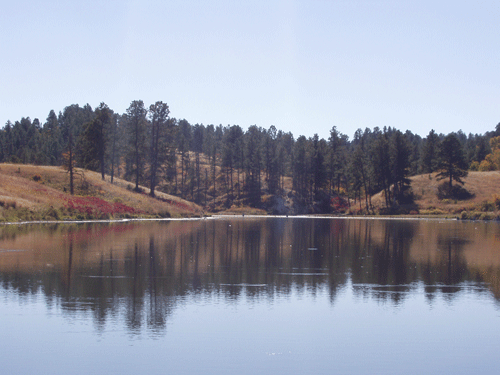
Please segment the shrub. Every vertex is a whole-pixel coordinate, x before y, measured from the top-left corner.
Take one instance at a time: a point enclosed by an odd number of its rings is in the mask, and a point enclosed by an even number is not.
[[[58,210],[51,206],[47,211],[44,216],[44,219],[48,220],[51,219],[59,220],[61,217],[60,213]]]
[[[17,202],[13,200],[0,200],[0,206],[6,209],[13,208],[14,210],[17,206]]]
[[[419,212],[423,215],[442,215],[446,213],[446,212],[440,209],[436,208],[434,208],[430,207],[430,208],[426,210],[424,209]]]
[[[496,215],[492,213],[481,213],[479,216],[479,220],[490,221],[490,220],[494,220],[496,217]]]
[[[475,211],[462,211],[460,218],[463,220],[492,220],[486,218],[490,217],[489,214],[486,214]]]
[[[474,171],[479,171],[480,167],[480,163],[478,161],[474,161],[470,164],[469,169],[469,170]]]
[[[122,216],[125,214],[132,215],[138,213],[135,209],[120,202],[111,203],[97,197],[75,197],[67,199],[64,207],[71,213],[77,213],[77,219],[91,219],[95,218],[106,219],[116,215]]]
[[[480,210],[484,212],[490,212],[495,211],[496,206],[495,203],[487,201],[483,201],[480,205]]]
[[[446,199],[457,200],[464,200],[472,198],[473,196],[471,193],[461,186],[456,184],[451,186],[451,190],[447,181],[438,186],[438,191],[437,195],[440,200]]]
[[[500,196],[495,195],[494,198],[493,204],[494,204],[497,209],[500,209]]]
[[[171,216],[170,212],[166,210],[167,211],[162,211],[158,213],[158,216],[161,218],[170,218]]]

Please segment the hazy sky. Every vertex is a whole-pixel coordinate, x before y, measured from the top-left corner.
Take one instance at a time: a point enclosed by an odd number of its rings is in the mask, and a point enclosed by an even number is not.
[[[327,137],[333,125],[351,138],[357,128],[390,126],[425,136],[432,128],[442,134],[458,130],[480,134],[494,129],[500,118],[500,1],[351,0],[265,1],[246,0],[188,1],[88,1],[2,1],[0,16],[0,125],[29,116],[44,123],[50,110],[60,111],[70,104],[89,104],[94,108],[102,101],[116,112],[123,113],[133,99],[142,99],[147,106],[159,100],[169,103],[172,117],[187,119],[191,123],[239,125],[245,129],[253,124],[266,128],[270,126],[299,135]]]

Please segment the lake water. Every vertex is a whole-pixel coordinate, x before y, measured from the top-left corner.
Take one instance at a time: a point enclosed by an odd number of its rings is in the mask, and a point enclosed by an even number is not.
[[[373,374],[500,374],[500,224],[433,220],[383,220],[304,218],[252,218],[244,217],[177,221],[75,224],[9,225],[0,227],[0,374]]]

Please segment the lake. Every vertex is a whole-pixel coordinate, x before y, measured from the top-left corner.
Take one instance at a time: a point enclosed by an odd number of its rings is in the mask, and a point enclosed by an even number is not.
[[[306,374],[499,374],[500,367],[500,223],[424,220],[408,220],[250,217],[238,218],[219,217],[209,219],[107,223],[0,225],[0,374]]]

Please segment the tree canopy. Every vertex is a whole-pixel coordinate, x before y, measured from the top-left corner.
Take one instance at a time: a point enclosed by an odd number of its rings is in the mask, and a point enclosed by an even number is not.
[[[82,107],[77,104],[68,105],[58,114],[51,109],[43,125],[38,119],[23,118],[16,122],[7,121],[0,131],[0,162],[65,165],[69,173],[72,193],[74,168],[84,168],[100,172],[103,179],[108,175],[121,177],[134,183],[134,190],[141,191],[140,185],[149,187],[152,197],[158,189],[214,208],[217,199],[229,207],[245,198],[245,204],[256,207],[264,207],[273,196],[285,199],[292,198],[298,204],[313,207],[313,212],[330,212],[357,202],[360,210],[371,210],[371,196],[382,191],[387,206],[406,203],[411,197],[410,176],[421,173],[437,173],[437,178],[446,180],[449,190],[454,182],[462,185],[469,168],[483,171],[500,169],[500,141],[499,124],[494,130],[483,135],[465,134],[460,131],[446,135],[436,133],[433,129],[424,139],[409,131],[403,132],[393,128],[356,129],[352,140],[332,125],[328,139],[323,139],[316,134],[311,138],[286,133],[272,125],[266,129],[253,124],[246,129],[238,125],[190,124],[188,120],[170,117],[170,109],[166,102],[158,101],[147,108],[142,100],[134,100],[123,114],[116,113],[103,102],[95,110],[88,104]]]

